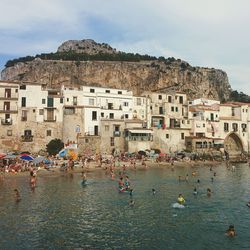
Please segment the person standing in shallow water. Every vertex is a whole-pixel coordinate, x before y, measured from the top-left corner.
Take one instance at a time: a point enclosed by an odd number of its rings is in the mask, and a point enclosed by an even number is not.
[[[15,195],[15,200],[16,202],[20,202],[21,201],[21,197],[20,193],[18,189],[14,189]]]

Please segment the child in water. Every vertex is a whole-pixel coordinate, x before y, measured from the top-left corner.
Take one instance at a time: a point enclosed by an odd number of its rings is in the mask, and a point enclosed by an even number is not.
[[[179,194],[178,199],[177,200],[179,204],[183,205],[185,202],[185,200],[182,194]]]
[[[232,237],[236,236],[236,234],[235,230],[234,225],[230,225],[228,229],[226,231],[226,235],[230,237]]]
[[[156,193],[156,191],[153,187],[152,192],[154,196]]]

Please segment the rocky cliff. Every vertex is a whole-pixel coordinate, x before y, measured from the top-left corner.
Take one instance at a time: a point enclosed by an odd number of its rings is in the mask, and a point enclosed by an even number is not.
[[[190,98],[195,98],[204,97],[221,100],[228,100],[231,90],[226,73],[221,70],[197,67],[192,67],[187,63],[179,59],[170,58],[166,59],[162,57],[158,58],[148,58],[142,61],[143,57],[138,60],[129,61],[128,59],[121,61],[109,60],[108,57],[101,57],[105,60],[98,60],[94,59],[86,60],[49,60],[38,56],[30,61],[15,61],[14,65],[6,68],[0,73],[3,80],[19,80],[45,83],[52,87],[57,87],[61,84],[72,84],[102,86],[117,88],[123,88],[131,90],[137,95],[141,94],[144,91],[155,91],[168,92],[173,90],[187,93]],[[72,53],[77,54],[81,53],[88,54],[100,54],[104,55],[108,54],[119,55],[119,52],[107,45],[98,44],[91,40],[83,40],[79,41],[69,41],[62,44],[58,49],[59,55],[67,53]]]

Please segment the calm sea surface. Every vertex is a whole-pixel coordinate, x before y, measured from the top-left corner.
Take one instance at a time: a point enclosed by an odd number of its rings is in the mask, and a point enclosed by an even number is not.
[[[134,207],[129,206],[130,196],[124,193],[120,194],[117,190],[117,181],[113,181],[101,171],[93,173],[88,173],[88,184],[82,187],[80,174],[53,176],[38,176],[37,187],[33,193],[30,189],[28,177],[8,178],[0,182],[0,249],[193,249],[250,249],[250,209],[245,205],[250,198],[250,168],[245,164],[236,165],[236,172],[228,171],[223,163],[220,167],[213,167],[213,171],[203,166],[191,168],[187,167],[177,168],[173,171],[167,168],[158,168],[146,170],[127,171],[134,189],[133,199],[135,203]],[[186,207],[182,209],[176,209],[172,207],[179,193],[183,194],[186,200]],[[227,238],[224,233],[230,224],[234,224],[237,234],[235,238]],[[13,189],[20,188],[22,200],[16,204]],[[184,176],[189,173],[189,181],[178,182],[178,175]],[[206,192],[207,188],[212,188],[212,197],[207,197]],[[198,195],[194,197],[193,192],[195,186],[198,190]],[[192,171],[198,171],[198,176],[192,177]],[[215,170],[214,182],[210,182]],[[156,189],[156,194],[152,195],[152,188]],[[201,183],[196,183],[199,178]]]

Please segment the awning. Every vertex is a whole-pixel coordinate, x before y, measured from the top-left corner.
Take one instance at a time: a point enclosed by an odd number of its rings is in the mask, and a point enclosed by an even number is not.
[[[131,129],[127,130],[131,133],[144,134],[151,134],[154,132],[152,130],[148,130],[144,129],[143,131],[143,129],[139,130],[140,129],[137,130],[133,129],[129,130]]]

